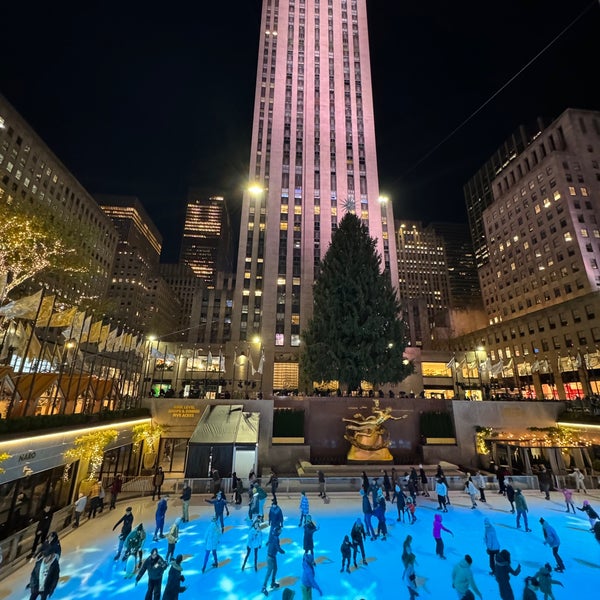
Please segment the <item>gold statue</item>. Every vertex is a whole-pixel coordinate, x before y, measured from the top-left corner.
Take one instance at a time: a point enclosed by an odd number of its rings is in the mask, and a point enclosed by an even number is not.
[[[365,417],[360,413],[355,413],[352,419],[345,418],[341,419],[347,423],[345,438],[351,445],[347,458],[352,461],[382,461],[391,462],[393,458],[389,450],[390,441],[388,429],[383,425],[388,419],[397,420],[405,419],[407,415],[393,417],[391,406],[381,410],[379,400],[375,400],[371,415]]]

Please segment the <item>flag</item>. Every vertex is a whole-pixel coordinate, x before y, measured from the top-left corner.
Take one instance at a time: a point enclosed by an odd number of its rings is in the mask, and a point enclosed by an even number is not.
[[[264,348],[261,353],[261,358],[260,356],[259,364],[257,370],[257,372],[261,375],[263,374],[264,364]]]
[[[583,363],[581,354],[579,351],[573,361],[573,366],[575,370],[577,370],[581,367]]]
[[[207,359],[207,370],[210,368],[212,370],[213,357],[211,352],[210,347],[208,352]]]
[[[104,350],[108,352],[113,352],[115,341],[117,337],[117,329],[115,328],[109,332],[104,342],[103,349]]]
[[[448,369],[451,369],[455,367],[456,363],[456,360],[454,356],[446,365],[447,370]],[[262,357],[261,355],[261,359],[263,358],[264,354],[264,352]]]
[[[43,297],[36,321],[36,327],[48,327],[53,311],[55,299],[55,295],[53,295]]]
[[[25,343],[28,345],[26,357],[33,360],[39,357],[41,350],[41,344],[35,334],[34,328],[27,324],[25,329],[25,333],[29,341]]]
[[[225,369],[225,358],[222,354],[222,350],[220,347],[219,352],[219,373],[223,371],[224,373]]]
[[[559,373],[564,372],[565,369],[563,367],[563,360],[559,354],[557,360],[557,365],[558,371]],[[570,356],[569,359],[570,361]]]
[[[43,290],[40,291],[32,295],[10,302],[2,307],[0,307],[0,315],[10,319],[14,318],[35,319],[37,313],[42,299]]]
[[[491,376],[495,376],[502,373],[504,367],[502,358],[498,362],[491,366],[490,371]]]
[[[535,372],[539,372],[540,370],[540,361],[536,359],[531,365],[531,369],[530,369],[532,373]]]
[[[540,361],[540,371],[543,373],[547,373],[550,371],[550,367],[549,363],[547,359],[542,359],[544,360]]]
[[[81,333],[84,326],[85,316],[85,312],[77,312],[74,317],[69,327],[68,327],[62,331],[62,334],[65,339],[69,339],[74,338],[79,339]]]
[[[249,363],[251,371],[252,376],[254,376],[256,373],[257,372],[254,366],[251,352],[249,352]]]
[[[81,341],[86,341],[89,343],[97,343],[100,339],[102,328],[102,322],[101,320],[92,324],[86,338]]]
[[[72,308],[61,312],[55,313],[50,317],[49,327],[65,327],[69,326],[72,322],[77,312],[77,307],[72,307]]]

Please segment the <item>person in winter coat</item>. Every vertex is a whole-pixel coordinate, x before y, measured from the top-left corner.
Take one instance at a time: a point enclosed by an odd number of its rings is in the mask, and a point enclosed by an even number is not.
[[[422,464],[420,464],[419,467],[419,474],[421,483],[422,493],[423,496],[430,497],[430,495],[428,489],[428,478]]]
[[[167,496],[158,501],[155,513],[155,530],[153,538],[153,541],[157,542],[159,538],[159,533],[161,539],[165,537],[163,529],[164,531],[165,520],[167,508]]]
[[[77,500],[74,504],[74,521],[73,528],[79,527],[80,521],[81,516],[85,510],[87,502],[87,497],[83,493],[79,493],[79,496]]]
[[[248,520],[253,521],[259,514],[259,497],[257,488],[254,486],[250,488],[250,499],[248,513]],[[261,518],[264,515],[260,514]]]
[[[111,495],[109,507],[109,511],[116,508],[116,503],[118,496],[122,489],[122,474],[118,473],[112,483],[109,489]]]
[[[270,474],[270,478],[266,485],[271,487],[271,491],[273,500],[277,501],[276,493],[278,488],[279,482],[277,474],[272,470],[271,470]]]
[[[280,587],[276,581],[277,567],[277,555],[280,553],[285,555],[285,551],[281,548],[279,540],[280,530],[276,528],[271,529],[271,530],[267,544],[267,570],[262,589],[262,593],[266,596],[268,596],[267,585],[269,578],[271,578],[271,589],[275,589]]]
[[[472,503],[471,509],[477,509],[477,504],[476,500],[477,498],[477,489],[471,479],[468,479],[465,485],[465,490],[469,496]]]
[[[49,532],[53,516],[52,506],[46,505],[40,514],[34,538],[34,540],[30,555],[30,559],[35,556],[38,544],[45,542]]]
[[[258,514],[264,518],[264,506],[266,501],[267,495],[266,491],[258,484],[254,484],[256,485],[256,490],[258,494]]]
[[[413,539],[411,535],[408,535],[405,539],[403,543],[403,550],[401,558],[402,562],[405,568],[407,565],[407,561],[409,556],[414,554],[412,550],[412,543]]]
[[[537,595],[536,593],[539,589],[539,583],[537,579],[533,577],[526,577],[524,581],[525,585],[523,593],[523,600],[537,600]]]
[[[513,486],[513,479],[508,477],[508,481],[505,487],[505,491],[508,502],[509,501],[511,508],[511,514],[515,514],[515,490]]]
[[[539,521],[541,524],[545,541],[544,544],[548,545],[552,550],[554,556],[557,563],[555,570],[562,573],[565,569],[562,559],[558,553],[560,545],[560,539],[555,529],[542,518]]]
[[[278,505],[277,499],[272,499],[272,505],[269,512],[268,522],[271,527],[276,526],[283,529],[284,518],[283,513],[281,509]]]
[[[500,549],[499,543],[495,529],[487,517],[484,521],[484,542],[486,547],[486,551],[489,557],[490,575],[495,575],[495,561]]]
[[[563,494],[565,501],[566,506],[567,508],[566,512],[568,513],[572,510],[573,514],[575,514],[575,506],[572,498],[573,492],[569,489],[565,487],[561,490]]]
[[[59,537],[56,531],[52,531],[49,535],[45,551],[50,552],[56,555],[60,559],[62,553],[62,549]]]
[[[156,495],[160,501],[161,497],[161,488],[164,482],[164,474],[163,470],[160,465],[153,476],[152,481],[153,490],[152,497],[152,501],[154,501]]]
[[[480,471],[477,471],[474,478],[474,482],[480,493],[479,500],[481,502],[486,502],[485,491],[487,484],[487,477],[483,475]]]
[[[346,535],[341,545],[340,550],[342,559],[342,563],[340,572],[344,572],[345,569],[347,573],[351,573],[349,567],[351,558],[352,550],[352,545],[349,539],[348,535]]]
[[[167,553],[165,559],[168,564],[174,556],[175,547],[179,539],[179,527],[181,520],[180,518],[177,518],[172,525],[167,534],[166,537],[168,545],[167,549]]]
[[[302,592],[302,600],[312,600],[312,590],[313,588],[317,590],[322,597],[323,593],[315,578],[315,563],[313,555],[310,553],[305,553],[303,557],[302,568],[301,588]]]
[[[324,472],[320,469],[317,474],[318,475],[319,491],[319,497],[325,499],[327,498],[326,493],[326,481]]]
[[[142,548],[146,537],[146,533],[142,524],[140,523],[134,530],[130,532],[125,540],[124,547],[125,551],[123,557],[123,561],[126,561],[130,555],[137,557],[139,552]]]
[[[510,582],[510,575],[517,576],[521,573],[521,565],[518,565],[516,569],[513,569],[511,565],[511,558],[508,550],[502,549],[496,558],[495,569],[495,575],[499,588],[500,596],[502,600],[515,600],[513,591]]]
[[[543,593],[544,597],[544,600],[555,600],[552,589],[552,585],[555,584],[564,587],[561,581],[551,579],[552,569],[551,564],[547,563],[539,569],[535,576],[539,584],[539,591]]]
[[[590,525],[590,531],[593,531],[596,523],[599,519],[599,514],[595,511],[587,500],[584,500],[582,507],[577,507],[578,510],[584,512],[588,517]]]
[[[395,485],[395,490],[392,503],[394,499],[396,500],[397,508],[398,515],[397,522],[404,522],[404,518],[406,505],[406,498],[398,480]]]
[[[410,495],[406,500],[406,511],[409,521],[410,519],[410,524],[414,524],[417,519],[415,515],[416,509],[416,504],[413,498]]]
[[[89,500],[88,507],[88,518],[95,518],[96,514],[101,507],[101,500],[100,498],[101,486],[100,482],[96,480],[92,485],[88,496]]]
[[[366,539],[366,535],[364,527],[361,520],[357,519],[353,525],[350,536],[352,541],[353,547],[353,558],[354,566],[358,568],[357,562],[357,558],[358,550],[360,549],[363,564],[367,565],[365,554],[364,541]]]
[[[30,600],[35,600],[39,597],[44,600],[52,596],[58,583],[60,574],[60,569],[58,556],[48,549],[38,554],[34,567],[30,576],[30,580],[27,587],[30,589]]]
[[[418,595],[415,568],[415,564],[416,560],[415,555],[411,553],[407,555],[405,560],[403,560],[405,567],[403,573],[402,578],[406,586],[409,593],[409,599],[414,600]]]
[[[585,494],[587,494],[587,490],[585,486],[585,476],[581,472],[579,468],[575,468],[572,476],[574,477],[576,490],[578,492],[581,490]]]
[[[383,485],[385,497],[386,501],[390,501],[390,494],[392,489],[392,485],[389,477],[386,470],[383,470]]]
[[[230,515],[226,500],[222,491],[219,491],[214,499],[205,499],[205,502],[212,504],[215,512],[215,516],[219,522],[221,527],[221,532],[224,532],[224,511],[228,517]],[[259,514],[263,515],[262,514],[259,508]]]
[[[304,552],[309,552],[314,553],[314,534],[319,528],[313,521],[311,516],[307,515],[304,527],[303,544],[303,548]]]
[[[148,572],[148,586],[144,600],[159,600],[160,598],[163,573],[166,569],[168,565],[159,554],[157,548],[152,548],[150,555],[144,560],[141,567],[136,576],[135,584],[137,585],[144,573]]]
[[[182,501],[182,522],[186,524],[189,520],[189,507],[192,495],[192,489],[188,482],[184,482],[184,484],[180,498]]]
[[[213,560],[212,566],[217,569],[218,565],[218,560],[217,551],[221,536],[222,530],[218,523],[217,516],[213,516],[205,534],[205,552],[202,570],[202,574],[205,572],[209,556],[212,552]]]
[[[364,489],[360,489],[360,494],[362,498],[362,508],[364,519],[366,532],[369,537],[370,535],[371,541],[375,540],[375,532],[372,523],[371,518],[372,520],[373,510],[367,493]]]
[[[362,471],[361,475],[362,479],[362,488],[366,494],[367,493],[368,493],[370,485],[369,480],[369,479],[365,471]]]
[[[232,472],[232,490],[234,493],[233,498],[234,504],[238,505],[242,503],[243,484],[242,479],[238,477],[236,472]]]
[[[592,531],[594,534],[596,540],[600,543],[600,521],[596,521],[592,530]]]
[[[385,499],[381,490],[379,490],[378,494],[377,503],[374,508],[373,513],[377,519],[378,523],[376,537],[379,537],[381,534],[381,538],[384,542],[386,540],[387,532],[387,528],[385,516],[386,504]]]
[[[483,598],[474,580],[471,569],[472,561],[471,555],[466,554],[463,559],[454,566],[452,574],[452,587],[456,590],[459,600],[463,600],[472,596],[471,589],[479,598]]]
[[[436,482],[436,491],[438,502],[438,510],[442,510],[444,512],[448,512],[446,505],[446,500],[448,491],[446,485],[441,478],[438,478]]]
[[[516,527],[520,529],[520,520],[522,516],[523,518],[526,532],[531,532],[528,526],[528,516],[527,518],[528,509],[527,502],[520,489],[516,489],[515,492],[516,520]]]
[[[246,563],[252,550],[254,554],[254,570],[257,571],[257,565],[258,549],[262,547],[263,534],[261,528],[262,520],[260,516],[255,519],[251,525],[247,536],[246,553],[241,570],[244,571]]]
[[[442,516],[438,514],[434,515],[433,530],[433,536],[435,540],[436,544],[436,555],[443,559],[446,559],[444,552],[444,543],[442,537],[442,531],[445,531],[449,533],[454,536],[453,532],[445,527],[442,523]]]
[[[304,525],[306,521],[306,519],[309,514],[309,500],[307,496],[305,491],[301,491],[300,503],[299,504],[300,514],[300,518],[298,526],[300,527]]]
[[[545,499],[550,500],[551,475],[544,465],[541,465],[538,475],[540,490],[542,492],[545,494]]]
[[[114,531],[121,523],[122,525],[121,530],[119,536],[119,540],[117,552],[113,560],[118,560],[122,552],[125,541],[130,533],[131,533],[133,521],[134,519],[132,511],[132,507],[127,507],[124,514],[115,524],[112,529]]]
[[[179,594],[186,591],[187,587],[180,584],[186,579],[182,573],[183,570],[181,564],[183,560],[183,556],[180,553],[175,559],[171,561],[167,579],[167,582],[163,593],[162,600],[178,600]]]

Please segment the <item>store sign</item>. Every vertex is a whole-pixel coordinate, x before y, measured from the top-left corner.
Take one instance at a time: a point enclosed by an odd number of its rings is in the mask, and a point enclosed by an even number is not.
[[[181,418],[185,419],[192,418],[198,418],[200,414],[200,409],[194,405],[178,404],[174,405],[168,409],[169,416],[176,419]]]

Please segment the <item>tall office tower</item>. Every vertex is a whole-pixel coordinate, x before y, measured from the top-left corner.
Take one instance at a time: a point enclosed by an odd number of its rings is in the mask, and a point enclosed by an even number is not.
[[[450,304],[449,282],[444,240],[430,227],[424,227],[420,222],[404,221],[396,225],[397,258],[399,285],[398,289],[400,298],[409,327],[411,345],[427,348],[431,347],[431,342],[434,338],[434,329],[441,327],[448,328],[448,312]]]
[[[514,162],[537,136],[544,127],[539,118],[537,124],[529,127],[521,126],[502,144],[471,179],[464,185],[464,193],[475,258],[477,269],[489,261],[489,251],[486,241],[483,220],[483,211],[494,201],[491,182],[512,166]]]
[[[56,289],[58,296],[71,303],[77,303],[87,298],[103,297],[106,292],[115,254],[118,236],[112,223],[102,212],[92,197],[38,136],[6,99],[0,94],[0,202],[20,211],[27,207],[43,206],[55,219],[66,233],[75,233],[82,241],[77,250],[78,255],[88,266],[90,275],[76,280],[66,274],[42,272],[32,280],[25,282],[19,291],[25,292],[39,289],[38,283],[43,281]]]
[[[228,210],[224,198],[220,196],[205,197],[199,190],[190,189],[188,199],[180,257],[180,261],[189,265],[198,276],[202,278],[208,288],[214,288],[216,281],[216,271],[232,271],[231,230]]]
[[[111,219],[119,234],[119,239],[108,296],[115,304],[115,316],[119,317],[129,326],[146,333],[161,335],[174,331],[173,316],[163,309],[168,303],[162,299],[165,294],[163,285],[159,287],[155,280],[159,271],[159,261],[162,244],[162,236],[137,198],[128,196],[96,195],[97,200],[103,212]],[[171,299],[178,305],[174,294]],[[156,295],[158,290],[162,290],[158,298]]]
[[[300,334],[312,315],[314,280],[338,223],[346,212],[354,211],[368,227],[382,257],[383,266],[390,274],[393,286],[397,288],[396,257],[391,203],[380,200],[377,168],[366,5],[366,0],[263,0],[248,189],[244,194],[241,221],[232,340],[239,340],[241,347],[259,337],[265,352],[264,391],[298,388]]]

